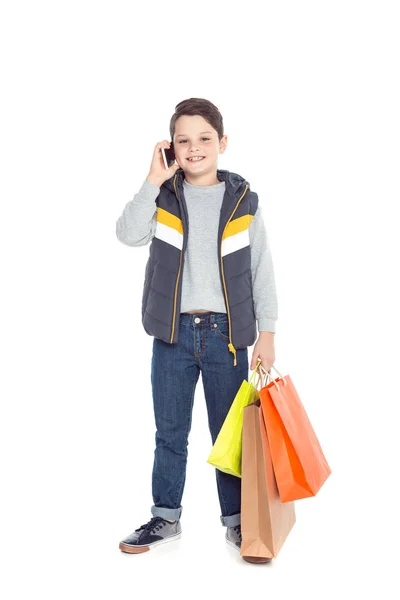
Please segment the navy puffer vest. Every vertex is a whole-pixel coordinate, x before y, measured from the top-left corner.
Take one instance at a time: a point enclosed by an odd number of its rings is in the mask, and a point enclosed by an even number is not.
[[[157,227],[149,248],[149,256],[146,266],[142,302],[142,324],[148,334],[169,343],[178,343],[182,280],[182,271],[184,267],[184,258],[189,232],[188,216],[183,187],[184,172],[179,168],[173,177],[163,183],[156,201],[157,210]],[[218,233],[218,253],[221,283],[229,324],[229,350],[234,354],[234,363],[236,367],[236,349],[250,346],[255,343],[257,335],[256,321],[253,302],[249,226],[258,206],[258,195],[250,190],[248,182],[238,174],[225,170],[217,170],[218,181],[225,181],[226,187],[221,209]]]

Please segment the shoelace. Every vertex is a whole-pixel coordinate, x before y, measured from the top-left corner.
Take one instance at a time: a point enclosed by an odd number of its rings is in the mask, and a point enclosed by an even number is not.
[[[234,526],[234,531],[238,533],[239,539],[241,542],[242,540],[241,530],[241,526],[240,524],[236,526]]]
[[[157,516],[156,517],[152,517],[148,523],[142,525],[137,529],[134,531],[147,530],[151,532],[149,533],[153,533],[157,530],[162,528],[161,527],[165,524],[165,520],[161,517]]]

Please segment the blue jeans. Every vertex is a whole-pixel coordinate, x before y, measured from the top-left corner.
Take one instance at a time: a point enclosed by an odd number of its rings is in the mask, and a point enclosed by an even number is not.
[[[154,505],[150,508],[152,515],[174,520],[180,519],[182,509],[181,502],[186,476],[188,438],[191,427],[193,403],[196,385],[201,371],[205,398],[207,407],[209,428],[213,445],[233,401],[244,379],[248,380],[248,347],[236,350],[237,365],[234,367],[234,354],[228,350],[229,337],[227,313],[209,312],[194,314],[180,313],[179,318],[179,340],[177,344],[170,344],[154,337],[151,376],[155,420],[156,426],[154,460],[152,476],[152,492]],[[241,494],[241,478],[223,472],[215,468],[217,487],[221,512],[220,520],[225,527],[240,524]]]

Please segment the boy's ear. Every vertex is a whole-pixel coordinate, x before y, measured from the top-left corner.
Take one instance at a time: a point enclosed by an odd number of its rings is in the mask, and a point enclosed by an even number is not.
[[[222,154],[225,150],[227,146],[228,138],[228,136],[227,135],[223,135],[219,143],[219,148],[220,146],[219,153]]]

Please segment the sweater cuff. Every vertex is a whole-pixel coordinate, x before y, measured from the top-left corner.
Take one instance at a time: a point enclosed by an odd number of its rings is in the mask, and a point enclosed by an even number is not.
[[[258,331],[260,332],[265,331],[276,333],[276,320],[264,317],[257,320],[258,327]]]
[[[144,199],[149,202],[154,202],[160,193],[160,189],[157,185],[145,180],[142,185],[138,192],[138,196],[142,199]]]

